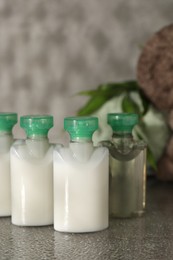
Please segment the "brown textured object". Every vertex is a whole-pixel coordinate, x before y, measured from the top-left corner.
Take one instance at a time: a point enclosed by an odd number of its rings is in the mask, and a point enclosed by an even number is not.
[[[137,79],[140,86],[143,90],[146,95],[157,108],[163,110],[169,110],[173,108],[173,24],[165,27],[154,35],[146,44],[139,58],[137,69]]]

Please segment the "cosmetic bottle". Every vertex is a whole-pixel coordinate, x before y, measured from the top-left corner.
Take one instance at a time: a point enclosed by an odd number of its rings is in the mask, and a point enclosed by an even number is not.
[[[129,113],[109,113],[108,116],[108,124],[113,128],[113,134],[111,142],[103,142],[109,149],[110,178],[109,197],[109,205],[110,215],[113,217],[118,217],[123,218],[136,216],[140,216],[144,213],[146,201],[146,145],[143,141],[139,140],[134,140],[132,133],[132,131],[136,124],[138,124],[139,119],[137,114]]]
[[[6,216],[10,216],[11,214],[11,191],[10,170],[10,148],[14,140],[13,141],[12,129],[17,122],[17,114],[15,113],[0,113],[0,217]]]
[[[10,152],[11,160],[11,182],[12,204],[12,223],[16,225],[27,226],[41,226],[53,224],[53,146],[49,144],[49,141],[47,136],[49,130],[53,125],[53,117],[48,115],[29,115],[20,117],[20,125],[25,131],[27,136],[26,140],[17,140],[13,145]]]
[[[93,133],[98,129],[98,118],[94,117],[69,117],[64,119],[64,129],[70,134],[70,142],[68,147],[55,147],[53,159],[54,169],[54,229],[61,232],[74,232],[78,233],[83,232],[92,232],[102,230],[108,228],[108,188],[109,184],[108,182],[109,178],[108,169],[108,149],[104,147],[93,147],[92,137]]]

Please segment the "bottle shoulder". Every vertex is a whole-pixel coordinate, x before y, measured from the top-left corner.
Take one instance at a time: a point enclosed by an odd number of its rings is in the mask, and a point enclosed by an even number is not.
[[[57,145],[53,145],[53,149],[55,153],[60,153],[60,154],[64,152],[67,152],[72,153],[72,149],[71,151],[70,147],[63,146],[62,144],[55,144]],[[93,146],[93,153],[100,152],[101,152],[104,153],[102,152],[108,153],[108,148],[104,146]]]
[[[112,139],[110,140],[101,141],[99,144],[100,147],[107,147],[109,149],[110,147],[114,147],[115,149],[119,149],[127,147],[135,149],[140,149],[142,150],[147,148],[147,144],[142,140],[133,140],[135,139],[129,140],[127,139],[126,141],[125,139],[121,140]]]
[[[97,162],[104,159],[106,156],[108,159],[109,152],[107,148],[108,147],[93,147],[93,151],[92,152],[88,158],[88,159],[83,161],[79,160],[78,159],[73,152],[69,147],[56,146],[54,149],[54,153],[53,158],[54,158],[54,162],[56,162],[64,164],[81,164],[92,163]]]
[[[116,142],[115,140],[111,140],[109,141],[103,141],[102,140],[101,145],[107,147],[109,150],[110,156],[118,160],[131,160],[135,158],[141,154],[144,154],[144,157],[146,152],[147,146],[145,142],[141,140],[140,141],[136,140],[134,140],[130,142]]]
[[[10,149],[11,156],[15,156],[22,160],[30,160],[35,161],[45,159],[49,157],[52,157],[53,149],[53,144],[50,144],[47,139],[47,141],[35,140],[29,140],[29,141],[26,139],[18,139],[17,141],[16,139],[11,147],[11,151]]]

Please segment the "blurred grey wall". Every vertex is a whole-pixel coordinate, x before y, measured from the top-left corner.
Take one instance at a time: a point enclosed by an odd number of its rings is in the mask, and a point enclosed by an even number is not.
[[[54,137],[61,138],[61,131],[63,124],[63,117],[74,114],[87,99],[73,95],[79,91],[95,88],[99,83],[109,81],[115,81],[135,78],[137,61],[141,50],[141,47],[152,34],[164,26],[172,22],[173,16],[173,1],[171,0],[101,0],[24,0],[0,0],[0,111],[17,111],[19,115],[35,113],[46,113],[53,114],[55,119],[55,127],[51,134],[54,139]],[[17,126],[14,133],[17,137],[21,134]]]

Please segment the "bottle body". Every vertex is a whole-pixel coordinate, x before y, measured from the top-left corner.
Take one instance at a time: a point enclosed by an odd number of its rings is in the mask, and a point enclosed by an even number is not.
[[[0,216],[2,217],[11,215],[11,191],[10,172],[10,148],[12,144],[13,140],[12,134],[10,133],[2,133],[4,132],[0,133]]]
[[[127,138],[123,138],[117,141],[116,137],[111,144],[110,149],[109,161],[110,163],[110,195],[109,193],[110,201],[109,207],[110,211],[110,216],[124,218],[136,216],[140,216],[144,213],[146,201],[146,147],[145,143],[131,140]]]
[[[92,143],[73,143],[67,148],[55,148],[54,153],[54,229],[61,232],[92,232],[102,230],[108,227],[108,187],[109,183],[108,164],[108,149],[103,147],[97,148],[93,148]]]
[[[11,149],[10,155],[11,163],[11,182],[12,204],[12,223],[17,225],[28,226],[40,226],[53,224],[53,167],[52,156],[53,148],[48,142],[48,138],[38,138],[34,139],[19,140],[14,143]]]

